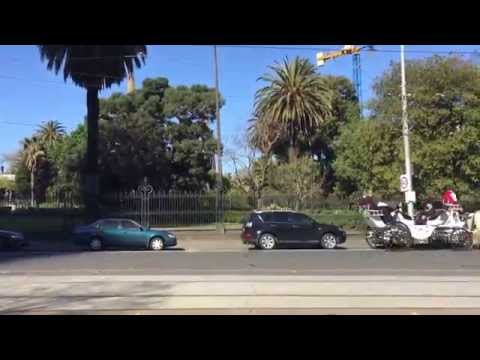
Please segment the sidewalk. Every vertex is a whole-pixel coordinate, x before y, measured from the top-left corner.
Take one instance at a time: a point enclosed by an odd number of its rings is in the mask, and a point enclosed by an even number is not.
[[[104,311],[118,312],[133,311],[204,310],[267,309],[280,311],[288,309],[341,309],[345,310],[352,309],[388,312],[400,309],[422,310],[460,309],[471,311],[480,309],[480,278],[476,277],[394,276],[318,276],[206,275],[104,276],[95,275],[73,276],[30,276],[4,276],[0,281],[0,312],[5,314],[56,311],[68,313],[79,311],[89,312]]]

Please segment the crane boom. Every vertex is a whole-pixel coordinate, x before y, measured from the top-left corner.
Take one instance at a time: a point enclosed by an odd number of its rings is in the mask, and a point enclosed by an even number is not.
[[[368,48],[373,49],[373,47],[369,46],[358,47],[354,45],[344,45],[344,47],[340,50],[328,52],[325,53],[321,52],[317,53],[317,66],[323,66],[325,62],[331,60],[344,56],[348,55],[352,55],[353,63],[353,83],[354,87],[358,100],[360,108],[360,112],[362,113],[362,90],[361,70],[360,53],[362,49]]]

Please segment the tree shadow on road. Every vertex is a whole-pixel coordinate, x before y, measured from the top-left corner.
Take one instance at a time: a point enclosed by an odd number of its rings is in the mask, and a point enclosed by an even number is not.
[[[153,281],[133,282],[119,282],[115,283],[95,281],[91,282],[70,282],[66,281],[54,284],[37,284],[27,291],[22,291],[14,295],[0,295],[0,314],[13,314],[44,313],[51,312],[69,314],[77,312],[101,311],[120,312],[142,309],[149,310],[153,306],[159,308],[172,297],[170,289],[174,286],[170,283]]]

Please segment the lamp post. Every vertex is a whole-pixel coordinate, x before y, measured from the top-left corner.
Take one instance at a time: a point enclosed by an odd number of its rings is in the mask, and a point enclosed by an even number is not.
[[[222,160],[221,126],[220,115],[220,96],[219,91],[218,68],[217,46],[214,44],[214,63],[216,103],[216,121],[217,143],[216,180],[216,211],[217,230],[220,232],[224,232],[223,215],[223,197]]]
[[[405,193],[405,200],[407,204],[408,215],[413,218],[414,214],[415,193],[412,187],[412,171],[410,153],[409,130],[408,124],[407,101],[406,83],[405,66],[404,45],[401,45],[401,88],[402,110],[403,133],[405,157],[405,174],[401,178],[401,185],[402,189]]]

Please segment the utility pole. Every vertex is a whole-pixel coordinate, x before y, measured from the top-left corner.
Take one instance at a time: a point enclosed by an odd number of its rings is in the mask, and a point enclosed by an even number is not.
[[[219,79],[218,81],[218,66],[217,47],[218,46],[214,45],[214,60],[215,76],[216,110],[216,121],[217,143],[217,151],[216,172],[217,174],[216,183],[217,223],[217,230],[220,232],[224,232],[223,211],[223,182],[222,175],[223,177],[222,164],[222,153],[221,130],[220,107]]]
[[[404,141],[405,159],[406,183],[405,200],[407,204],[408,211],[408,215],[413,218],[414,214],[415,193],[412,188],[412,174],[410,154],[409,129],[408,125],[407,104],[406,79],[405,70],[405,66],[404,45],[401,45],[401,88],[402,110],[403,134]]]

